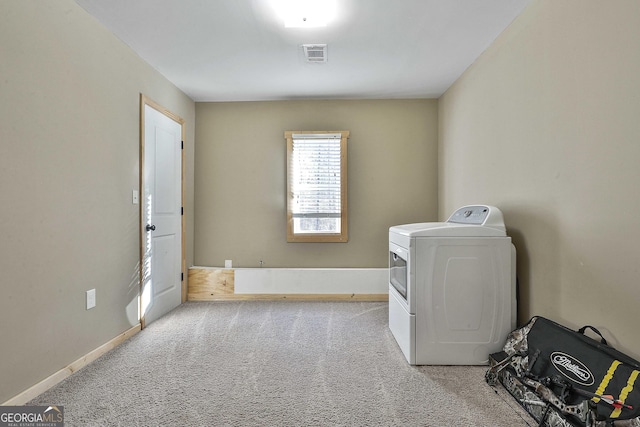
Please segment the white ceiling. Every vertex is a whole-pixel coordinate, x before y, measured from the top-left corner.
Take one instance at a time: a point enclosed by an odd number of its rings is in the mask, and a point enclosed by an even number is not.
[[[302,99],[430,98],[439,97],[479,56],[528,4],[531,0],[338,0],[338,18],[326,27],[311,29],[285,28],[271,8],[268,0],[75,0],[85,9],[149,63],[195,101],[234,101]],[[305,63],[301,44],[319,43],[328,45],[327,64]]]

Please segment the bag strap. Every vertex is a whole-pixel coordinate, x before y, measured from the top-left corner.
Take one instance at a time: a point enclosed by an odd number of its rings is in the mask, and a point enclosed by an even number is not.
[[[605,345],[609,345],[608,344],[606,340],[600,332],[599,330],[592,326],[588,325],[586,325],[579,329],[577,332],[584,335],[587,328],[591,329],[594,332],[599,336],[601,337],[600,342]]]

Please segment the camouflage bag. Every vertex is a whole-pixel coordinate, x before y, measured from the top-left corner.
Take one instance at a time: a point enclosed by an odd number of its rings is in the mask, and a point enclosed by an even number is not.
[[[493,386],[499,381],[531,416],[538,421],[540,426],[551,427],[640,427],[640,380],[636,381],[640,373],[640,363],[609,346],[598,330],[588,325],[575,332],[544,317],[533,317],[525,326],[512,332],[507,339],[503,351],[489,355],[490,366],[486,374],[486,381]],[[585,335],[586,329],[590,329],[600,337],[599,341]]]

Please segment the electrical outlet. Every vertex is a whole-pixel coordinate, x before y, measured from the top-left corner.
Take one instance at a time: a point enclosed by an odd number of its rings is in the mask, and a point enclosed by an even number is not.
[[[90,290],[86,291],[86,309],[88,310],[95,307],[96,305],[96,292],[95,288]]]
[[[229,269],[232,268],[232,260],[225,260],[225,268]]]

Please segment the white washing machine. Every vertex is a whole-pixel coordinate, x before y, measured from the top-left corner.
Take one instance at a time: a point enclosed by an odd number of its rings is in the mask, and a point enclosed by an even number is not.
[[[508,334],[516,327],[516,297],[515,248],[507,235],[501,211],[494,206],[475,205],[463,207],[455,211],[446,222],[419,223],[394,226],[389,229],[389,327],[408,362],[413,365],[483,365],[488,363],[488,355],[501,350]]]

